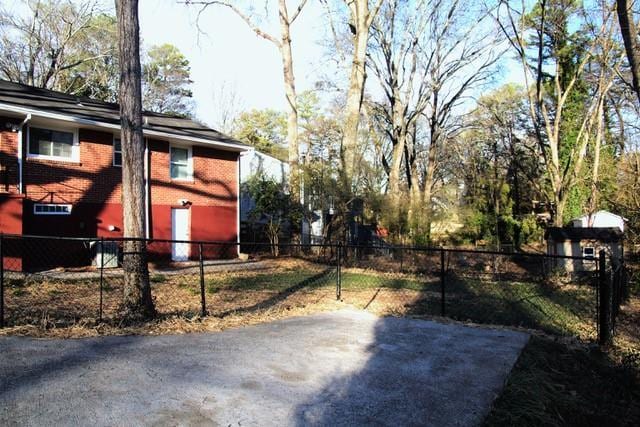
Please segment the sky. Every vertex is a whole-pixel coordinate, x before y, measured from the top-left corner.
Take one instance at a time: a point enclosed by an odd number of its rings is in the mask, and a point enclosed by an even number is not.
[[[237,16],[228,8],[212,5],[200,15],[199,25],[203,33],[199,33],[196,25],[199,6],[187,6],[174,0],[140,0],[140,14],[141,36],[145,46],[166,43],[175,44],[191,62],[196,117],[214,127],[219,120],[220,101],[216,101],[223,86],[236,92],[240,100],[239,110],[270,108],[281,110],[286,108],[280,53],[274,44],[259,37]],[[319,1],[309,1],[291,28],[296,88],[299,93],[312,88],[331,65],[326,62],[326,50],[320,42],[327,36],[325,13]],[[494,85],[522,81],[522,70],[518,62],[505,59],[497,71]],[[280,33],[276,22],[264,22],[259,25],[275,36]],[[264,13],[263,0],[250,0],[261,7],[260,12]],[[299,1],[289,1],[290,6],[297,5]],[[271,0],[272,10],[276,2]],[[370,85],[369,90],[376,90]]]
[[[269,108],[281,110],[286,109],[280,52],[274,44],[257,36],[243,21],[228,8],[220,6],[210,6],[198,17],[201,5],[185,5],[183,1],[173,0],[139,0],[140,29],[143,48],[166,43],[176,45],[190,62],[195,114],[197,118],[214,127],[219,124],[221,107],[230,93],[235,93],[237,100],[235,107],[236,112],[253,109]],[[324,10],[319,1],[309,1],[291,28],[297,93],[314,88],[316,82],[331,72],[332,66],[327,59],[327,51],[322,45],[328,34]],[[522,70],[518,63],[505,60],[495,79],[497,85],[507,82],[522,81]],[[271,13],[271,21],[259,21],[259,26],[275,36],[279,34],[276,15]],[[242,4],[254,4],[258,15],[265,15],[264,0],[245,0]],[[102,7],[114,14],[114,1],[103,0]],[[10,9],[18,10],[24,6],[23,0],[12,0]],[[270,12],[275,12],[276,1],[269,0]],[[289,2],[290,9],[299,3],[295,0]],[[367,90],[376,92],[370,83]],[[220,96],[223,87],[226,95]]]
[[[237,16],[225,7],[212,6],[200,15],[199,25],[203,33],[199,33],[196,25],[199,6],[187,6],[172,0],[141,0],[139,6],[140,30],[144,46],[167,43],[175,44],[191,63],[191,76],[194,83],[192,87],[196,106],[196,117],[210,124],[215,123],[217,119],[215,95],[220,100],[219,92],[223,86],[228,90],[235,91],[240,99],[240,110],[270,108],[283,110],[285,105],[281,58],[277,47],[272,43],[259,37]],[[319,42],[324,31],[321,18],[323,11],[317,1],[310,1],[292,27],[292,39],[297,91],[311,89],[321,73],[321,60],[324,50]],[[268,22],[261,23],[271,34],[278,35],[279,29]]]

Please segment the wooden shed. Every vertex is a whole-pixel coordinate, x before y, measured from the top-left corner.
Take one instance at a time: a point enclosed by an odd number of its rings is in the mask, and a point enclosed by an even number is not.
[[[547,254],[552,255],[583,257],[594,260],[555,259],[554,264],[556,268],[561,268],[567,272],[590,271],[595,269],[599,250],[604,249],[609,256],[618,257],[622,256],[623,234],[619,227],[551,227],[546,230],[545,236],[547,243]]]

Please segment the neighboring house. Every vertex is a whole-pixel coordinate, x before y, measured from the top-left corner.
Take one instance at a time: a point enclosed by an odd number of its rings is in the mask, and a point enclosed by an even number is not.
[[[259,174],[267,179],[271,179],[281,184],[284,190],[286,188],[289,174],[289,167],[288,163],[256,150],[255,148],[250,148],[241,154],[240,159],[240,181],[241,185],[240,202],[240,219],[243,223],[249,221],[249,214],[256,204],[246,189],[245,185],[253,175]]]
[[[558,255],[580,257],[585,257],[595,261],[564,259],[556,259],[554,263],[556,267],[560,267],[569,272],[591,270],[595,269],[595,262],[600,250],[605,250],[608,256],[619,258],[623,253],[623,240],[624,218],[607,211],[599,211],[591,215],[587,214],[572,220],[570,227],[553,227],[547,228],[545,235],[547,242],[547,253],[551,255]]]
[[[118,105],[8,82],[0,81],[0,233],[84,237],[121,237],[123,233],[122,202],[122,154],[120,140],[120,118]],[[239,154],[248,148],[243,144],[189,119],[145,112],[143,129],[145,148],[144,168],[147,227],[147,237],[157,239],[237,241],[239,228],[238,192],[239,184]],[[171,253],[174,260],[183,260],[190,257],[188,245],[176,246],[163,250]]]

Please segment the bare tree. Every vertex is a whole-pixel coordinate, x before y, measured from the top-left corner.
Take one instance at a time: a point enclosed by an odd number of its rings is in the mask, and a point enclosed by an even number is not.
[[[591,68],[595,68],[597,71],[594,76],[595,82],[592,83],[598,87],[596,105],[594,111],[595,130],[593,132],[593,162],[591,166],[591,190],[589,198],[588,211],[592,213],[596,212],[598,208],[601,153],[602,146],[605,141],[605,127],[606,103],[609,92],[613,85],[616,75],[620,75],[617,69],[622,56],[616,47],[616,44],[613,38],[613,21],[607,32],[608,36],[602,38],[600,43],[594,55],[594,60]],[[603,20],[606,19],[607,8],[603,8],[601,12],[603,15]],[[621,120],[621,130],[625,126]],[[620,132],[624,138],[624,130]]]
[[[144,148],[142,120],[141,71],[139,41],[138,0],[116,0],[116,9],[119,37],[120,79],[119,93],[121,121],[122,165],[122,187],[124,236],[135,240],[124,241],[124,256],[123,260],[124,284],[123,307],[127,316],[134,318],[144,318],[153,316],[155,311],[151,294],[146,252],[145,233],[144,178]]]
[[[283,68],[283,75],[288,111],[287,136],[288,146],[288,162],[290,166],[290,193],[293,199],[298,201],[300,196],[299,179],[299,156],[298,133],[298,113],[297,98],[292,50],[291,27],[307,3],[307,0],[300,0],[290,15],[286,0],[278,0],[278,12],[280,31],[279,36],[274,36],[257,25],[251,17],[237,6],[237,2],[227,1],[187,1],[187,4],[197,4],[202,5],[201,14],[208,6],[215,5],[227,7],[240,17],[255,34],[275,45],[280,52]]]
[[[61,77],[80,65],[95,62],[105,57],[114,55],[114,46],[103,39],[94,38],[89,35],[100,31],[99,25],[109,24],[104,20],[101,21],[97,1],[93,0],[79,3],[57,0],[27,2],[28,16],[22,16],[4,11],[0,14],[0,49],[3,53],[0,57],[0,76],[9,80],[33,86],[51,89],[64,90],[64,85],[69,82]]]
[[[635,92],[640,103],[640,44],[638,41],[640,34],[634,20],[633,5],[633,0],[616,0],[618,20],[630,68],[632,80],[631,85]]]
[[[230,85],[226,82],[222,82],[219,86],[214,89],[212,95],[212,99],[215,106],[215,112],[216,116],[213,120],[213,124],[216,129],[227,134],[233,134],[234,122],[239,115],[240,111],[244,109],[243,105],[243,101],[239,95],[235,85]]]
[[[388,193],[399,209],[407,209],[405,193],[409,200],[409,222],[413,232],[428,236],[430,227],[432,196],[438,175],[438,156],[443,152],[439,147],[460,130],[459,111],[467,96],[491,76],[492,68],[501,53],[487,11],[474,10],[472,3],[462,0],[405,2],[392,0],[384,5],[372,28],[372,44],[368,64],[378,77],[385,99],[377,105],[376,111],[382,118],[384,131],[391,146],[390,161],[384,160],[388,171]],[[402,188],[403,176],[406,187]]]
[[[377,104],[376,111],[383,121],[384,131],[391,144],[391,161],[384,160],[388,166],[388,179],[387,192],[395,201],[399,201],[402,162],[411,128],[426,108],[430,92],[428,74],[431,58],[423,58],[420,49],[424,48],[425,30],[429,15],[421,12],[427,9],[428,0],[417,2],[414,6],[398,0],[390,0],[381,10],[372,27],[372,44],[368,64],[378,79],[384,94],[384,101]]]
[[[384,0],[375,0],[373,5],[369,5],[369,0],[343,0],[347,6],[351,17],[350,25],[353,35],[353,54],[344,114],[344,122],[340,156],[342,161],[342,179],[347,191],[353,190],[355,186],[353,179],[357,158],[356,154],[358,150],[358,131],[364,94],[366,74],[366,55],[370,29],[377,14]]]
[[[425,50],[430,60],[429,79],[431,87],[430,96],[425,114],[429,131],[429,141],[424,160],[421,197],[417,205],[422,206],[423,211],[417,213],[423,217],[424,233],[430,235],[432,215],[432,198],[437,170],[437,154],[443,144],[461,130],[461,124],[456,113],[472,90],[482,85],[491,77],[495,63],[501,57],[500,38],[489,21],[491,18],[487,10],[474,10],[472,2],[460,0],[434,2],[429,20],[430,36]]]

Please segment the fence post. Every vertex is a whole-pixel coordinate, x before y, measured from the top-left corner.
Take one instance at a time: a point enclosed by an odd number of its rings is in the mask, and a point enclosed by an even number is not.
[[[104,244],[104,237],[101,237],[100,244],[100,269],[99,292],[99,321],[102,322],[103,314],[103,290],[104,256],[105,247]]]
[[[622,266],[619,260],[615,260],[611,260],[613,274],[612,281],[613,288],[612,291],[613,298],[612,309],[612,325],[615,329],[615,324],[619,311],[621,303],[622,293],[622,273]]]
[[[342,251],[342,243],[339,243],[337,249],[337,253],[336,274],[337,272],[336,281],[336,297],[338,301],[341,299],[341,273]]]
[[[203,253],[203,244],[199,242],[199,260],[200,282],[201,306],[201,314],[203,318],[207,313],[206,308],[205,283],[204,276]]]
[[[620,259],[620,267],[621,289],[621,296],[622,302],[626,303],[629,301],[630,297],[629,287],[626,267],[624,259],[624,253]]]
[[[612,289],[611,282],[607,276],[606,265],[606,255],[604,250],[599,251],[599,295],[600,299],[599,304],[599,344],[602,346],[606,346],[611,342],[612,334],[611,326],[612,306]]]
[[[0,328],[3,328],[5,326],[4,319],[4,260],[3,251],[4,247],[3,242],[4,244],[4,238],[3,233],[0,233]]]
[[[444,248],[440,248],[440,271],[441,293],[441,316],[445,317],[445,282],[446,278],[445,277],[446,273],[445,268],[445,252]]]

